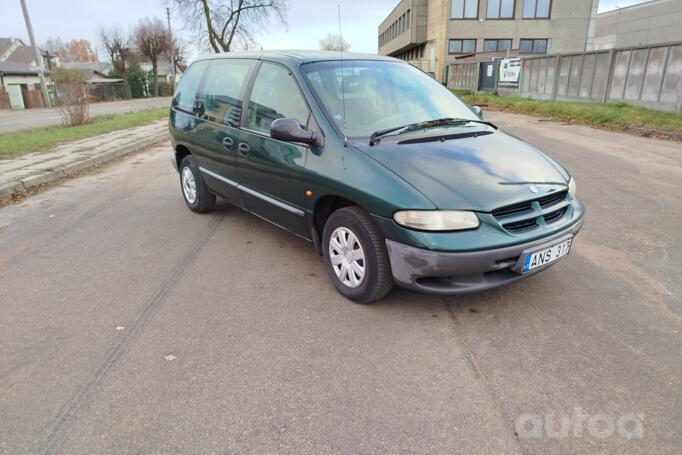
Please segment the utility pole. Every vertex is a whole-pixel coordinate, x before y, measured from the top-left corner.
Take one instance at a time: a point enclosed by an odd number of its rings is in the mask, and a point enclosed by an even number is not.
[[[168,27],[170,39],[170,57],[172,80],[172,84],[171,82],[173,92],[174,94],[176,79],[175,56],[175,50],[173,36],[171,26],[170,12],[170,8],[166,7]]]
[[[39,71],[38,73],[44,100],[46,107],[52,107],[51,101],[47,87],[43,71],[43,64],[42,57],[39,52],[36,44],[28,10],[26,4],[26,0],[20,0],[29,36],[30,43],[33,49],[34,59],[38,66]]]

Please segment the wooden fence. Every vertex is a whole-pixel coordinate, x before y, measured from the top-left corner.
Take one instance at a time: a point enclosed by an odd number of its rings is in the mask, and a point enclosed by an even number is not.
[[[0,90],[0,109],[11,109],[11,105],[10,100],[9,93]]]
[[[45,107],[45,105],[42,94],[41,90],[30,90],[22,89],[22,95],[25,109],[36,108],[41,108]]]

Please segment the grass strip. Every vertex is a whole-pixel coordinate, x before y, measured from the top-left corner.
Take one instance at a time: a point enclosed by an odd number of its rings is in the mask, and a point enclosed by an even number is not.
[[[110,114],[93,117],[91,123],[74,127],[54,126],[25,129],[0,135],[0,159],[4,159],[14,157],[31,152],[51,149],[57,145],[115,131],[122,130],[142,125],[167,117],[169,113],[169,107],[151,108],[125,113]]]
[[[650,137],[657,137],[674,140],[682,141],[682,115],[674,113],[656,111],[623,103],[586,103],[562,101],[549,101],[515,97],[502,97],[493,92],[476,92],[460,90],[452,90],[458,97],[468,104],[473,105],[483,105],[484,109],[524,114],[551,119],[558,122],[578,124],[607,129],[631,132],[640,135]]]

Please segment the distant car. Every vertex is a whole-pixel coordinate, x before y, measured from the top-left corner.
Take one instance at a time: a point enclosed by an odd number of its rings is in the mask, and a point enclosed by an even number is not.
[[[503,132],[429,76],[405,62],[391,58],[334,52],[285,51],[215,55],[195,61],[183,76],[173,99],[170,120],[174,166],[179,170],[182,193],[189,209],[201,213],[211,211],[218,196],[311,242],[324,259],[329,276],[338,291],[351,300],[367,303],[384,297],[395,284],[424,293],[455,294],[483,290],[514,282],[539,272],[568,254],[573,240],[583,224],[585,209],[576,196],[576,184],[564,168],[530,145]],[[280,252],[273,250],[272,261],[278,261]],[[292,267],[293,281],[299,272]]]

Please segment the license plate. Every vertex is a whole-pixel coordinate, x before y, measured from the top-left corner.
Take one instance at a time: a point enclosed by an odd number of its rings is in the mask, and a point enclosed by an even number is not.
[[[572,239],[569,239],[562,242],[538,251],[529,253],[525,258],[524,273],[526,273],[535,269],[548,265],[569,254]]]

